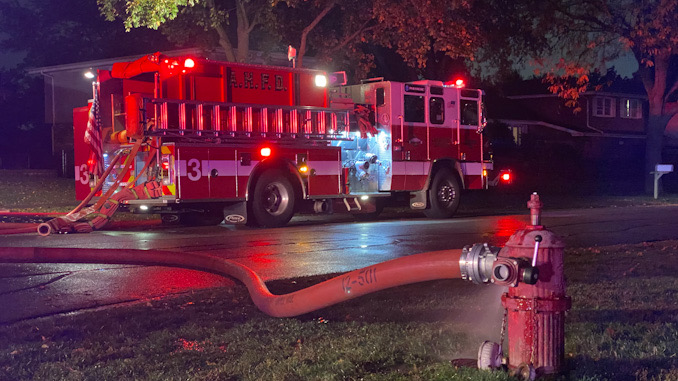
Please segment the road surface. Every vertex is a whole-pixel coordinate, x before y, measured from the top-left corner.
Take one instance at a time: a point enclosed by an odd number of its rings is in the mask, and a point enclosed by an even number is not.
[[[275,229],[256,229],[224,225],[196,228],[151,225],[81,234],[57,235],[42,237],[35,235],[0,236],[0,247],[57,247],[143,249],[157,249],[184,252],[190,251],[207,253],[234,260],[249,266],[267,280],[349,271],[394,258],[427,251],[459,248],[481,241],[500,246],[516,231],[528,223],[529,215],[479,216],[465,216],[444,220],[430,220],[406,213],[391,215],[377,222],[357,223],[346,217],[296,217],[288,227]],[[100,265],[22,265],[0,264],[0,304],[7,307],[0,310],[0,323],[10,323],[25,319],[124,303],[212,287],[233,285],[233,280],[188,270],[151,267]],[[562,237],[569,247],[583,247],[659,240],[678,239],[678,206],[647,206],[640,207],[606,208],[548,211],[544,212],[542,223]]]

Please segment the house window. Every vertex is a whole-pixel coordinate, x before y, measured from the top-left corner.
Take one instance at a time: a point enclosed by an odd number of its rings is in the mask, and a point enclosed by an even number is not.
[[[615,117],[615,99],[610,97],[595,97],[593,101],[593,116],[602,117]]]
[[[622,99],[621,109],[621,115],[623,118],[640,119],[642,118],[642,107],[640,99],[631,99],[625,98],[627,99]]]

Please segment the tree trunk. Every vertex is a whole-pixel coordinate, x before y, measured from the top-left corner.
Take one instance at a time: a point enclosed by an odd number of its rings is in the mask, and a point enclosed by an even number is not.
[[[664,137],[664,132],[670,118],[665,115],[650,115],[648,119],[646,143],[645,162],[645,192],[652,195],[654,187],[654,175],[650,173],[655,170],[655,165],[662,162],[662,153]]]
[[[236,62],[236,55],[234,49],[226,32],[224,26],[219,25],[214,27],[217,32],[219,36],[219,45],[224,49],[226,56],[227,61],[232,62]]]
[[[237,62],[247,62],[249,57],[249,28],[242,28],[238,25],[237,32],[238,45],[237,48]]]
[[[228,61],[234,62],[236,58],[233,46],[224,26],[225,21],[224,19],[223,23],[219,22],[212,25],[212,26],[217,33],[219,37],[219,45],[223,48],[226,55],[227,62]],[[207,0],[206,3],[207,7],[214,11],[217,9],[213,0]],[[211,15],[210,10],[205,10],[207,11],[206,17],[210,19]]]
[[[237,37],[237,42],[238,42],[236,55],[237,62],[247,62],[249,59],[249,55],[250,35],[253,29],[258,24],[256,16],[250,20],[250,15],[247,8],[247,1],[243,0],[236,0],[236,10],[237,25],[236,29]]]

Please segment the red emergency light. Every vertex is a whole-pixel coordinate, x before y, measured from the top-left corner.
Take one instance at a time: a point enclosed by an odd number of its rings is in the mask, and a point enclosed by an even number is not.
[[[445,86],[458,88],[462,88],[466,85],[464,80],[461,78],[457,78],[456,80],[450,81],[445,82]]]
[[[263,157],[268,157],[271,155],[272,151],[270,147],[262,147],[260,151],[260,155]]]
[[[195,61],[193,59],[189,58],[187,58],[184,62],[184,67],[187,68],[194,68],[195,66]]]
[[[503,182],[508,183],[510,183],[512,180],[512,176],[510,171],[505,171],[500,174],[500,178]]]

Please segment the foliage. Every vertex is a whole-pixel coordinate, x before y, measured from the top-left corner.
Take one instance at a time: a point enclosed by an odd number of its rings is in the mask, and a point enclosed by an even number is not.
[[[156,29],[162,24],[177,17],[180,7],[193,6],[200,1],[192,0],[173,0],[169,1],[139,0],[132,2],[96,0],[102,13],[108,21],[113,21],[119,17],[123,17],[125,29],[129,32],[132,28],[145,27]]]
[[[532,38],[522,39],[534,43],[514,46],[511,35],[504,35],[512,55],[507,56],[509,60],[529,52],[537,69],[536,74],[544,75],[551,90],[565,98],[570,106],[577,107],[579,95],[598,83],[591,83],[592,72],[605,73],[611,61],[624,56],[633,56],[640,64],[639,76],[643,83],[648,96],[649,114],[647,129],[645,168],[647,192],[651,190],[651,177],[650,172],[656,163],[661,162],[663,135],[669,120],[678,113],[678,73],[673,69],[678,63],[678,56],[675,47],[678,40],[678,0],[649,0],[640,2],[631,0],[548,0],[544,1],[522,0],[527,5],[520,14],[524,20],[530,20],[519,34],[526,36],[545,36],[541,40]]]
[[[164,1],[144,0],[132,2],[125,0],[97,0],[101,12],[109,20],[122,19],[127,30],[143,27],[157,29],[171,21],[177,20],[183,28],[161,28],[162,32],[175,41],[185,40],[185,35],[187,30],[193,33],[207,32],[215,36],[211,38],[203,38],[203,41],[216,41],[224,50],[229,61],[240,62],[247,61],[249,52],[252,33],[261,27],[269,17],[272,7],[270,0],[237,0],[229,1],[207,0],[168,0]]]
[[[440,2],[424,0],[412,1],[394,1],[377,0],[374,7],[380,27],[376,37],[377,41],[385,46],[392,47],[412,66],[421,68],[427,65],[427,54],[430,50],[443,52],[451,57],[467,57],[473,61],[474,52],[480,39],[480,29],[472,12],[471,1],[459,0],[448,2]]]

